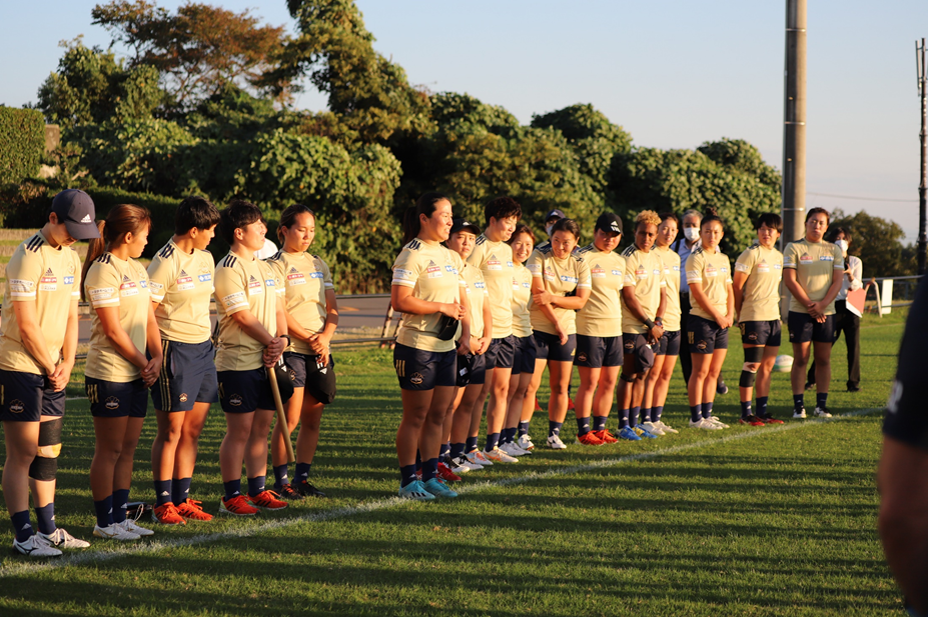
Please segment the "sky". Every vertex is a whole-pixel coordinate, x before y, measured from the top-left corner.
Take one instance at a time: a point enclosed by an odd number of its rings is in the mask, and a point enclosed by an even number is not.
[[[589,103],[631,134],[634,146],[691,149],[722,137],[743,139],[758,147],[767,163],[782,169],[785,18],[785,0],[757,2],[740,0],[665,0],[661,2],[581,0],[470,0],[466,2],[429,2],[421,0],[357,0],[368,30],[376,37],[375,49],[405,68],[410,82],[433,90],[469,93],[484,102],[505,107],[524,124],[537,115],[578,103]],[[840,208],[850,213],[862,210],[898,222],[912,242],[918,232],[918,210],[920,106],[916,82],[915,41],[928,36],[928,7],[923,0],[898,0],[880,5],[862,0],[813,0],[808,3],[807,207]],[[63,53],[57,43],[83,34],[85,45],[109,46],[110,36],[103,28],[91,25],[92,0],[4,1],[0,10],[0,104],[17,107],[36,100],[36,93]],[[284,0],[215,0],[211,3],[236,11],[250,9],[266,23],[295,28]],[[317,111],[326,108],[326,98],[310,88],[297,99],[297,107]],[[157,4],[172,10],[182,2],[161,0]]]

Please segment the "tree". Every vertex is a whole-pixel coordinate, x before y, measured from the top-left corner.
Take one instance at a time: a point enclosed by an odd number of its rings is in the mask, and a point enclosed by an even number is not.
[[[906,234],[897,223],[861,211],[849,216],[840,209],[835,209],[832,214],[829,230],[829,234],[839,226],[848,230],[853,238],[849,249],[850,253],[859,257],[863,263],[864,277],[884,276],[901,276],[916,274],[916,263],[914,259],[914,252],[906,250],[902,242]]]
[[[173,14],[147,0],[113,0],[106,4],[96,5],[92,11],[93,23],[102,26],[112,33],[115,42],[121,42],[134,51],[129,67],[152,66],[162,77],[163,86],[180,108],[189,109],[198,102],[219,92],[228,84],[233,83],[243,87],[269,87],[265,74],[276,66],[275,59],[286,39],[283,27],[259,26],[259,19],[251,16],[249,10],[237,13],[218,7],[188,1]],[[286,102],[291,94],[289,81],[274,82],[277,99]]]

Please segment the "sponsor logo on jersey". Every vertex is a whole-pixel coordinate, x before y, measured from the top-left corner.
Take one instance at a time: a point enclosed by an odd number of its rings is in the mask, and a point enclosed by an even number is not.
[[[179,401],[182,402],[186,402],[188,399],[188,395],[185,393],[181,393],[179,396]]]
[[[605,278],[605,270],[598,263],[591,268],[591,276],[594,278]]]
[[[485,282],[481,281],[477,281],[474,285],[476,289],[486,289],[486,285]]]
[[[310,278],[316,279],[320,279],[324,278],[324,274],[321,272],[315,271],[317,272],[314,272],[310,273]]]
[[[63,283],[67,285],[71,285],[74,283],[75,277],[72,275],[67,276],[63,277]]]
[[[51,268],[48,268],[42,277],[40,277],[39,286],[39,290],[44,291],[56,291],[57,287],[57,278],[54,274]]]
[[[820,261],[834,261],[834,256],[832,255],[821,255],[819,258]]]
[[[197,279],[201,282],[210,282],[211,280],[211,274],[207,272],[208,273],[199,274]]]
[[[430,260],[427,266],[426,270],[428,278],[438,278],[443,276],[442,268]]]
[[[229,398],[229,403],[234,406],[238,406],[242,405],[243,401],[243,397],[238,394],[232,394]]]
[[[120,402],[118,398],[114,396],[111,396],[106,399],[105,403],[105,407],[110,410],[115,410],[119,408]]]
[[[759,273],[769,273],[770,269],[769,265],[764,259],[756,265],[756,271]]]
[[[640,280],[648,278],[648,273],[647,269],[642,266],[638,266],[635,271],[635,277]]]
[[[249,292],[257,294],[259,293],[263,293],[263,288],[261,282],[256,279],[253,275],[251,275],[248,284]]]
[[[502,264],[495,255],[491,255],[486,263],[486,269],[492,271],[498,271],[502,270]]]
[[[571,276],[567,275],[561,275],[559,279],[563,282],[572,283],[578,283],[579,279],[576,277]]]
[[[711,265],[707,265],[705,272],[706,277],[714,277],[718,276],[718,272],[716,268],[715,267]]]
[[[120,292],[122,296],[131,296],[139,294],[136,283],[131,280],[127,275],[123,275],[122,283],[120,285]]]
[[[16,399],[10,402],[9,407],[10,412],[18,414],[23,412],[25,408],[24,404],[20,399]]]
[[[424,379],[422,375],[420,373],[416,372],[410,378],[410,382],[414,385],[420,385],[423,383]]]
[[[813,263],[814,260],[812,256],[808,254],[803,254],[802,256],[801,254],[799,261],[803,264],[809,264]]]
[[[617,276],[621,276],[622,274],[620,270],[616,269],[612,269],[611,272],[612,275]]]

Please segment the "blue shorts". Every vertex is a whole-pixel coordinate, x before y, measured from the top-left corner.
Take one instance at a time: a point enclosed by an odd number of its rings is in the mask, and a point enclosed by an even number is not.
[[[656,356],[662,355],[669,356],[679,356],[681,347],[681,330],[675,331],[665,331],[655,347],[654,352]]]
[[[148,389],[144,385],[141,378],[130,382],[116,382],[85,377],[85,388],[90,404],[92,417],[113,418],[127,417],[142,418],[146,417],[148,402]]]
[[[578,334],[576,354],[574,360],[575,366],[592,368],[613,367],[623,366],[623,336],[607,337],[588,336]]]
[[[480,354],[472,355],[472,360],[470,372],[470,378],[469,385],[480,385],[485,384],[487,371],[486,364],[487,354]]]
[[[310,355],[293,352],[284,352],[284,359],[290,370],[291,380],[295,388],[304,388],[315,400],[324,404],[330,404],[334,399],[336,392],[336,380],[334,368],[334,357],[329,353],[329,360],[327,365],[320,365],[317,355]]]
[[[537,351],[536,359],[563,362],[573,362],[577,344],[577,339],[576,334],[569,334],[567,343],[562,345],[557,335],[535,330],[533,334]]]
[[[739,323],[739,327],[741,331],[743,345],[779,347],[781,343],[781,324],[779,320],[772,320],[768,321],[748,321]]]
[[[167,412],[185,412],[193,409],[194,403],[199,402],[213,403],[218,402],[218,384],[214,358],[214,346],[209,340],[196,344],[162,340],[163,362],[159,377],[151,388],[153,405],[156,410]]]
[[[500,368],[504,369],[513,367],[514,359],[514,350],[516,337],[512,335],[502,338],[493,338],[485,354],[486,370],[491,370],[496,368]]]
[[[789,339],[791,343],[804,343],[812,341],[823,343],[834,343],[835,337],[835,315],[827,315],[824,323],[820,323],[806,313],[789,311],[788,318]]]
[[[537,355],[537,349],[534,337],[530,335],[525,337],[515,337],[514,355],[512,373],[514,375],[523,374],[533,374]]]
[[[257,409],[274,410],[276,407],[267,372],[264,366],[255,369],[240,371],[221,371],[217,373],[220,404],[225,413],[252,413]]]
[[[702,318],[697,315],[690,314],[688,321],[688,341],[691,354],[712,354],[717,349],[728,349],[728,328],[721,328],[717,322]]]
[[[431,390],[437,387],[456,387],[457,353],[455,349],[445,352],[436,352],[421,350],[396,343],[394,350],[394,366],[401,389],[422,391]]]
[[[64,415],[65,397],[65,391],[54,392],[45,376],[24,372],[0,370],[0,421],[29,422],[39,422],[42,416],[53,417],[60,417]]]

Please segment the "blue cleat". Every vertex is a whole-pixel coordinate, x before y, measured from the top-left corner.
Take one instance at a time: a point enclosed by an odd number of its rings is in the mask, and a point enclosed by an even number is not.
[[[616,436],[621,439],[632,441],[640,441],[641,437],[630,427],[624,427],[617,431]]]
[[[447,486],[443,481],[436,477],[422,483],[422,484],[426,491],[427,491],[435,497],[447,497],[449,498],[458,496],[458,494]]]
[[[417,480],[399,489],[399,496],[408,499],[426,501],[435,499],[435,496],[430,492],[429,492],[421,481]]]
[[[659,436],[653,433],[645,427],[639,425],[632,429],[639,437],[647,439],[655,439]]]

